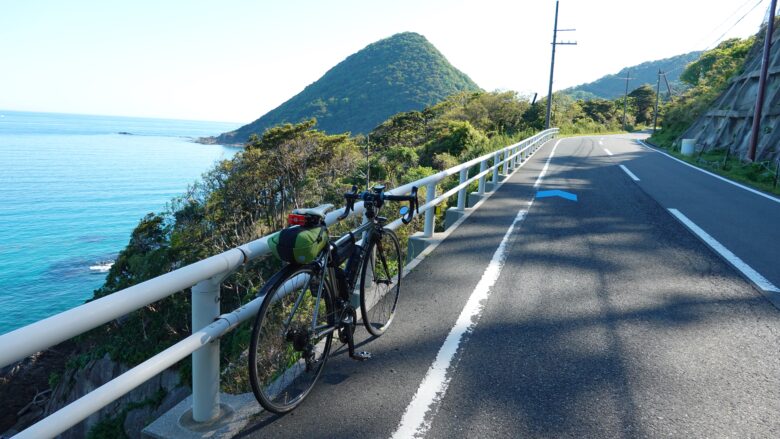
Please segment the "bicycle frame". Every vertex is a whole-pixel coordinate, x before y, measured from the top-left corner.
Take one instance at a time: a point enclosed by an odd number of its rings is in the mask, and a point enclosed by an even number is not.
[[[318,338],[336,330],[339,325],[316,326],[323,289],[326,281],[331,292],[338,296],[339,288],[336,282],[335,268],[329,265],[330,253],[330,247],[327,247],[315,261],[314,264],[318,266],[320,272],[315,304],[312,322],[312,332]],[[377,223],[371,221],[363,224],[353,231],[353,234],[366,233],[362,241],[370,243],[376,231]],[[303,288],[295,303],[285,324],[285,327],[289,325],[296,313],[304,297],[307,288]],[[359,261],[357,266],[361,266],[362,262],[366,256],[367,246],[358,247],[360,252]],[[336,240],[334,244],[343,244],[350,237],[346,235]],[[294,282],[291,286],[295,289],[302,280],[296,279],[289,279]],[[283,292],[287,290],[285,282],[279,290]],[[349,293],[350,300],[354,295],[355,287]],[[310,285],[312,278],[310,277],[305,282]]]

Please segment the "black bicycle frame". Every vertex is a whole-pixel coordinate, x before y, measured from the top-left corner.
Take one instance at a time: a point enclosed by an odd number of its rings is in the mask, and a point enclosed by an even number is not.
[[[328,262],[332,254],[329,245],[322,254],[314,263],[317,265],[320,272],[315,307],[314,306],[315,313],[313,317],[312,325],[317,325],[319,305],[325,283],[327,282],[331,292],[334,294],[334,299],[340,297],[339,292],[339,287],[336,281],[335,267],[331,267]],[[377,232],[378,223],[371,221],[360,226],[352,232],[355,235],[365,232],[363,242],[370,243]],[[316,338],[322,337],[334,331],[339,328],[339,324],[329,324],[328,325],[314,326],[312,328]],[[358,246],[359,256],[359,260],[356,266],[361,267],[369,246]],[[350,235],[345,235],[334,242],[335,245],[343,244],[346,240],[350,239]],[[302,296],[296,300],[290,319],[294,315]],[[354,295],[354,286],[349,293],[350,301]],[[305,294],[305,288],[301,295]]]

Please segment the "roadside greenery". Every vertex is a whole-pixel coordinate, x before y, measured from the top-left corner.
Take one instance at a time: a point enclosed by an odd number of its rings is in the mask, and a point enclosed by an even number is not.
[[[650,138],[654,143],[666,148],[672,147],[687,128],[706,111],[708,110],[720,93],[724,91],[730,78],[741,73],[746,56],[755,42],[755,37],[744,39],[735,38],[724,41],[715,48],[705,52],[698,60],[688,65],[679,78],[691,87],[679,97],[669,102],[661,107],[660,129]]]
[[[649,140],[655,145],[667,149],[670,154],[697,166],[768,192],[780,193],[777,182],[778,174],[778,164],[769,162],[749,163],[743,162],[741,158],[729,152],[725,146],[706,151],[700,151],[694,156],[684,156],[678,152],[680,136],[701,116],[710,109],[720,94],[726,90],[732,78],[743,73],[744,64],[751,49],[756,43],[756,36],[744,39],[734,38],[723,42],[713,49],[705,52],[698,60],[688,65],[679,78],[690,87],[680,97],[663,105],[660,112],[660,128]]]
[[[699,167],[766,192],[780,195],[780,184],[778,180],[780,176],[780,163],[762,162],[753,163],[744,161],[734,154],[728,155],[725,149],[702,151],[693,156],[685,156],[675,149],[666,148],[666,152],[682,160]]]

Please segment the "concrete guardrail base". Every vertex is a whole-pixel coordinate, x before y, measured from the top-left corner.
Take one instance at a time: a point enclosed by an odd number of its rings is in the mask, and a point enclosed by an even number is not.
[[[485,183],[485,190],[486,192],[490,192],[494,190],[495,189],[493,184],[492,181]],[[508,176],[503,175],[499,175],[498,178],[498,182],[500,183],[504,181],[507,177]]]
[[[465,210],[460,210],[456,207],[451,207],[446,210],[445,215],[445,219],[444,223],[445,230],[448,229],[458,220],[465,214]]]
[[[435,242],[432,238],[424,238],[422,232],[417,232],[408,238],[408,244],[407,255],[406,259],[405,264],[409,263],[427,248]]]
[[[473,192],[469,194],[468,195],[467,207],[470,208],[474,207],[478,202],[485,198],[486,198],[486,194],[480,194],[477,192]]]
[[[200,439],[206,437],[213,439],[232,438],[248,425],[254,415],[263,410],[252,393],[233,395],[220,393],[220,416],[212,422],[206,423],[196,423],[192,418],[192,395],[186,398],[165,414],[156,420],[142,431],[142,438],[167,439],[174,438]]]

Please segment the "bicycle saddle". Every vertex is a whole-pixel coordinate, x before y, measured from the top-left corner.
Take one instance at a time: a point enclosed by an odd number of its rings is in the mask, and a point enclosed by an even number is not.
[[[308,215],[317,216],[324,219],[326,214],[335,206],[332,204],[323,204],[313,208],[302,208],[296,209],[292,211],[293,214],[304,215]]]

